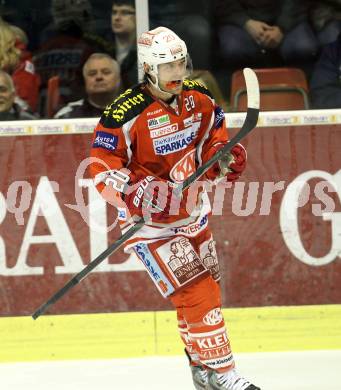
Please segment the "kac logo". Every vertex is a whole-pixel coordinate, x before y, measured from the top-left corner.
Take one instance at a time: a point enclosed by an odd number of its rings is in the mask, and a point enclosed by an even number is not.
[[[181,183],[182,182],[187,178],[194,173],[196,169],[195,156],[196,149],[193,149],[188,153],[179,161],[175,164],[170,173],[170,176],[173,181],[177,183]]]
[[[220,308],[215,308],[207,313],[203,319],[203,321],[206,325],[210,326],[214,326],[220,324],[223,320],[223,318],[222,313]]]

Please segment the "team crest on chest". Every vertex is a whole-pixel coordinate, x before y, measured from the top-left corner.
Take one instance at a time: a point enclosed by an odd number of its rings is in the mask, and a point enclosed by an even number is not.
[[[170,177],[173,181],[178,183],[182,182],[188,177],[194,173],[196,169],[195,158],[195,148],[188,153],[179,161],[175,164],[170,173]]]

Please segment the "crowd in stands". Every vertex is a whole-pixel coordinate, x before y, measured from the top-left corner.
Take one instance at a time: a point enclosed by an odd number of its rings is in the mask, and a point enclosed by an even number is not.
[[[83,66],[83,73],[85,88],[85,96],[79,100],[69,103],[58,111],[55,115],[55,118],[71,118],[94,117],[100,117],[106,106],[107,106],[122,92],[121,87],[121,82],[120,67],[117,61],[105,53],[92,53]]]
[[[58,77],[59,99],[52,115],[56,118],[97,117],[110,102],[124,90],[138,82],[137,68],[135,0],[64,0],[36,1],[33,5],[21,0],[2,1],[0,8],[0,120],[47,118],[47,102],[49,95],[49,80],[53,77]],[[171,28],[187,42],[194,68],[193,76],[208,84],[213,80],[213,93],[225,108],[229,108],[229,92],[233,72],[246,66],[257,68],[295,67],[303,70],[308,81],[310,108],[341,108],[341,0],[284,0],[277,2],[270,0],[214,0],[210,2],[203,0],[149,0],[150,28],[162,25]]]

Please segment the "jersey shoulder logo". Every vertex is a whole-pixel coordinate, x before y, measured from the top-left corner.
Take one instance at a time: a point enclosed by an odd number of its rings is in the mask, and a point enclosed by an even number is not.
[[[194,90],[206,95],[213,99],[213,97],[210,91],[200,82],[196,80],[186,79],[185,79],[183,83],[183,89],[189,91]]]
[[[100,122],[105,127],[120,127],[144,111],[150,104],[154,102],[152,98],[141,89],[141,84],[127,90],[116,98],[111,104],[106,107],[102,115]]]
[[[112,134],[102,131],[97,131],[96,134],[93,144],[93,148],[102,148],[106,149],[110,151],[114,151],[116,149],[118,142],[118,137]]]

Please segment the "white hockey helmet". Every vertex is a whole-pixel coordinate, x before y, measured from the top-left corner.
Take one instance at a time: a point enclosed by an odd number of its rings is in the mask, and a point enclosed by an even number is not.
[[[156,78],[155,86],[158,87],[158,65],[175,61],[185,58],[186,60],[188,54],[185,42],[171,30],[165,27],[157,27],[159,28],[142,33],[138,40],[138,58],[141,65],[148,64],[150,68],[148,73]]]

